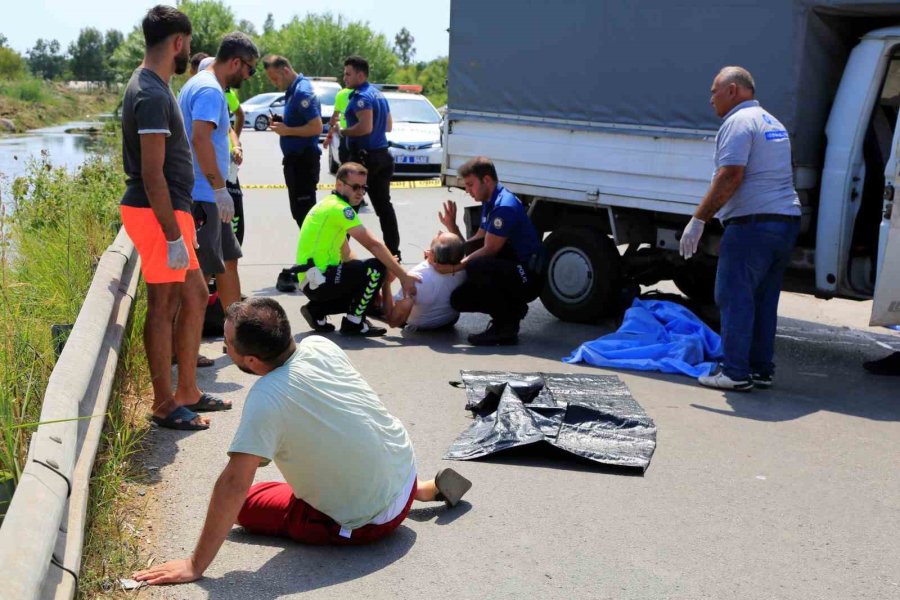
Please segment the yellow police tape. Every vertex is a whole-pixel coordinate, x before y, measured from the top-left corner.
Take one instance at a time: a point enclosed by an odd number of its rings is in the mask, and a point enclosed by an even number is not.
[[[434,179],[407,181],[393,181],[390,186],[392,189],[441,188],[441,180],[436,178]],[[286,189],[286,184],[241,184],[242,190],[257,189]],[[319,183],[316,190],[323,191],[332,190],[335,185],[328,183]]]

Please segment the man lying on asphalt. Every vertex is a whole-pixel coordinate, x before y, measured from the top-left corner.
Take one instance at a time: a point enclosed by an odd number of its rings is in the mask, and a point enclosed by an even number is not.
[[[412,330],[432,330],[450,326],[456,323],[460,314],[452,307],[450,301],[451,295],[467,278],[461,263],[465,254],[465,243],[460,236],[446,232],[439,232],[432,241],[429,249],[425,251],[425,260],[410,270],[410,274],[419,276],[422,280],[416,284],[416,296],[404,297],[402,290],[392,297],[389,285],[385,285],[382,308],[384,313],[383,320],[393,327],[406,327]]]
[[[327,320],[327,315],[345,313],[340,329],[342,335],[372,337],[384,335],[387,329],[373,326],[366,317],[388,270],[399,279],[405,295],[414,294],[418,276],[406,273],[384,244],[373,236],[362,224],[356,212],[367,190],[367,169],[358,163],[347,162],[337,170],[334,192],[313,207],[308,213],[302,224],[298,245],[296,264],[306,270],[298,274],[300,288],[309,299],[309,303],[302,307],[301,313],[311,329],[322,334],[336,330]],[[354,260],[349,248],[347,236],[352,237],[369,251],[375,258],[364,260]]]
[[[414,501],[443,501],[453,507],[472,485],[452,469],[442,469],[433,480],[419,482],[412,445],[403,424],[390,414],[341,349],[325,338],[311,335],[295,345],[285,310],[272,298],[253,298],[229,306],[225,326],[225,338],[229,356],[242,371],[260,376],[248,394],[238,430],[228,451],[230,460],[215,485],[201,536],[191,557],[163,564],[135,573],[134,579],[152,584],[191,582],[203,576],[235,522],[255,534],[287,537],[306,544],[352,545],[372,542],[393,532],[406,517]],[[251,487],[257,468],[273,461],[287,482],[259,482]]]

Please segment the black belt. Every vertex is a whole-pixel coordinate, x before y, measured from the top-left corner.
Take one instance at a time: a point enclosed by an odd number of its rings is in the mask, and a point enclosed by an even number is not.
[[[799,216],[776,214],[754,214],[731,218],[723,221],[723,226],[727,227],[731,225],[753,223],[776,222],[792,223],[801,221]]]

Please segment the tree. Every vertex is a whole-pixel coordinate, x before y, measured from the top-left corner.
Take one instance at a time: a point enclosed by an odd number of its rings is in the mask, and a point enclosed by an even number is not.
[[[0,48],[2,48],[6,46],[8,39],[4,34],[0,33]]]
[[[312,76],[329,76],[341,78],[343,70],[343,60],[354,53],[364,57],[370,62],[370,80],[384,82],[399,64],[386,37],[373,31],[367,23],[358,21],[347,21],[342,16],[327,14],[309,14],[302,18],[296,17],[278,29],[262,35],[258,41],[263,52],[283,55],[289,59],[296,70]],[[257,77],[243,84],[241,91],[243,97],[274,89],[266,77]]]
[[[263,34],[269,34],[275,31],[275,27],[274,22],[273,13],[269,12],[267,16],[263,26]]]
[[[223,37],[237,29],[234,12],[220,0],[182,0],[177,7],[190,18],[193,32],[191,40],[191,53],[204,52],[215,57]]]
[[[242,32],[253,38],[258,37],[258,33],[256,29],[254,24],[250,21],[245,19],[241,19],[237,25],[237,30]]]
[[[107,59],[105,51],[103,34],[92,26],[81,30],[76,41],[71,43],[69,47],[70,63],[73,78],[80,81],[107,81]]]
[[[416,84],[423,86],[423,94],[437,107],[447,104],[447,82],[448,60],[445,56],[426,63],[422,62],[398,69],[392,76],[392,82]]]
[[[0,80],[11,80],[21,78],[25,71],[25,62],[22,56],[13,49],[0,45]]]
[[[33,74],[44,79],[56,79],[63,76],[67,67],[67,63],[66,59],[60,52],[60,43],[56,40],[44,40],[39,38],[36,42],[34,47],[27,51],[29,68]]]
[[[110,60],[110,66],[112,70],[112,76],[114,81],[125,82],[130,78],[131,74],[143,60],[145,45],[143,34],[140,26],[136,26],[118,46],[113,53]]]
[[[115,29],[111,29],[106,32],[103,43],[104,49],[104,55],[107,61],[109,61],[119,46],[123,43],[124,39],[123,33]]]
[[[395,37],[395,42],[394,51],[404,66],[408,66],[411,62],[416,52],[413,46],[415,39],[404,26]]]

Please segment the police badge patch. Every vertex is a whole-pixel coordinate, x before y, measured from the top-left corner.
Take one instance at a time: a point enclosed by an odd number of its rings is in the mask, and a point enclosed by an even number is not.
[[[305,99],[301,101],[301,106],[304,108],[308,108],[310,104],[310,101],[307,99]]]
[[[493,220],[493,224],[494,228],[499,229],[503,227],[503,219],[498,217]]]
[[[347,207],[349,208],[345,208],[343,212],[346,219],[351,220],[355,219],[355,211],[351,208]]]
[[[364,100],[361,99],[357,101],[357,106],[361,108],[364,107],[365,103]]]

